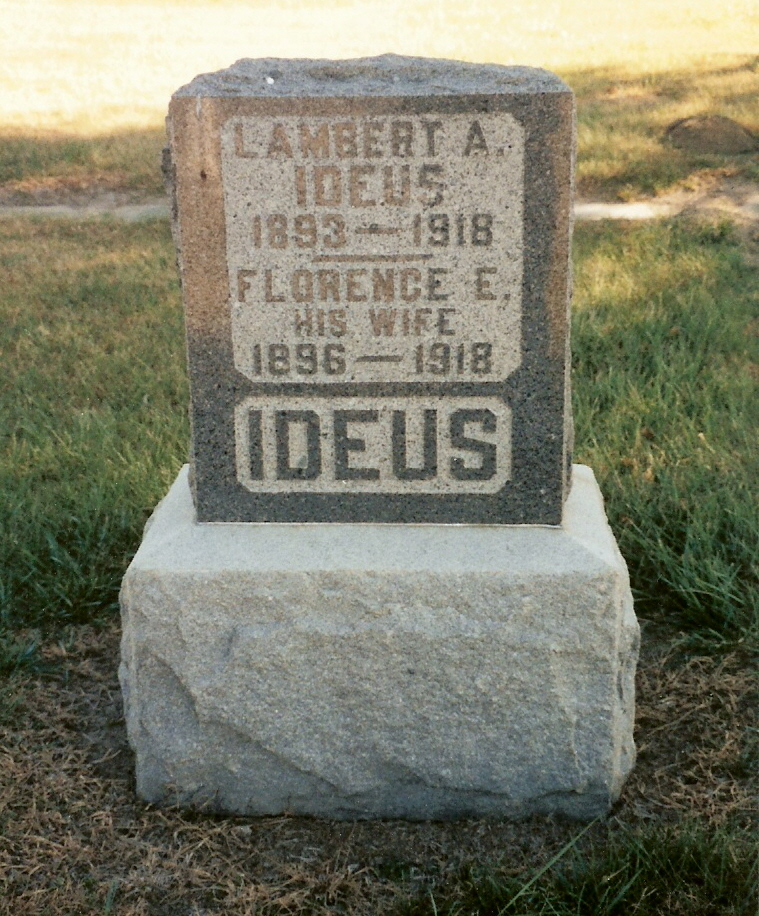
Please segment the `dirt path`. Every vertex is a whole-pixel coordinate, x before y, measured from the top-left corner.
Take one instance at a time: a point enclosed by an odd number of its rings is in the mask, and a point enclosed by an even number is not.
[[[589,221],[605,219],[640,220],[696,214],[718,218],[729,218],[739,223],[759,223],[759,186],[750,183],[725,181],[697,192],[678,191],[649,200],[617,203],[595,202],[578,200],[575,205],[575,219]]]
[[[685,215],[699,215],[711,218],[728,218],[741,225],[759,226],[759,185],[727,179],[695,192],[678,191],[652,199],[630,202],[610,202],[578,200],[575,205],[575,217],[578,221],[619,220],[645,220]],[[165,197],[148,197],[124,190],[99,188],[71,189],[60,187],[56,189],[46,188],[42,193],[19,195],[0,189],[0,218],[14,218],[19,216],[52,217],[78,219],[105,216],[127,221],[161,218],[169,216],[169,204]]]
[[[82,204],[70,203],[15,205],[0,205],[0,218],[14,218],[21,216],[56,218],[83,219],[104,216],[131,222],[156,218],[166,218],[169,214],[169,205],[165,199],[149,198],[139,203],[126,204],[116,203],[107,194]]]

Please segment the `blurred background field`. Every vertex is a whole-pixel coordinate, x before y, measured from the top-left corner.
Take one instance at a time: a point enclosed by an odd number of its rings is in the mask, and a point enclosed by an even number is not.
[[[187,456],[189,438],[181,304],[167,219],[123,223],[111,218],[47,219],[7,213],[0,223],[0,669],[0,914],[122,913],[137,916],[213,913],[598,914],[755,915],[757,899],[759,584],[759,223],[752,213],[704,212],[643,224],[609,221],[576,226],[573,363],[577,458],[595,468],[630,573],[644,635],[638,686],[638,766],[611,818],[579,838],[579,827],[538,819],[525,825],[332,825],[291,818],[229,821],[158,811],[135,801],[116,682],[119,583],[147,517]],[[724,115],[759,135],[759,5],[753,0],[605,3],[577,0],[353,2],[206,0],[0,0],[0,205],[84,203],[107,193],[138,202],[161,196],[162,122],[170,93],[199,73],[227,66],[242,55],[346,57],[388,52],[545,66],[562,74],[578,97],[578,191],[585,197],[618,201],[716,188],[757,194],[758,153],[674,148],[664,134],[669,123],[691,115]]]
[[[547,67],[567,78],[579,97],[579,187],[582,194],[615,198],[657,193],[681,185],[699,186],[711,173],[758,178],[755,157],[724,157],[678,150],[662,141],[666,126],[679,118],[717,112],[759,132],[759,6],[751,0],[612,3],[595,0],[517,0],[497,3],[414,0],[336,0],[332,4],[316,0],[152,0],[0,0],[0,182],[6,183],[5,194],[32,195],[49,188],[124,187],[153,194],[161,191],[155,160],[163,141],[163,120],[170,94],[197,74],[225,67],[240,57],[354,57],[388,52]]]
[[[0,123],[23,129],[60,130],[79,135],[111,134],[118,130],[160,126],[170,94],[197,74],[225,67],[240,57],[356,57],[387,52],[546,67],[566,74],[590,70],[613,72],[618,79],[695,71],[725,73],[758,54],[759,10],[754,0],[723,0],[714,4],[696,0],[639,0],[635,3],[567,0],[474,0],[465,4],[451,0],[338,0],[328,3],[315,0],[2,0],[0,43]],[[712,86],[682,86],[707,105]]]

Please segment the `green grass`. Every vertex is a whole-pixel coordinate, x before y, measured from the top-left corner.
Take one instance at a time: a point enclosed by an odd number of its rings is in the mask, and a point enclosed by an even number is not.
[[[182,338],[182,320],[169,226],[159,222],[129,226],[99,221],[86,223],[28,222],[4,223],[0,270],[6,279],[0,289],[5,380],[0,396],[0,622],[6,626],[31,626],[89,620],[116,606],[118,585],[128,559],[138,543],[141,526],[182,461],[188,446],[187,401]]]
[[[0,631],[0,677],[11,677],[18,672],[34,668],[39,670],[38,641],[35,637],[28,634],[17,635],[11,630]],[[4,698],[0,690],[0,707]]]
[[[756,269],[747,265],[729,226],[690,228],[668,222],[633,228],[582,226],[575,236],[574,386],[578,460],[593,466],[607,501],[610,520],[628,563],[640,613],[675,622],[690,631],[732,639],[759,635],[759,520],[755,487],[759,476],[759,301]]]
[[[759,636],[759,515],[754,492],[759,473],[759,364],[757,271],[743,260],[739,243],[727,225],[689,228],[672,222],[641,226],[579,226],[575,236],[576,269],[573,379],[577,438],[576,458],[594,468],[606,498],[610,521],[629,566],[639,614],[670,622],[706,640],[732,641]],[[17,221],[2,223],[0,308],[5,379],[0,398],[0,622],[7,627],[54,625],[94,619],[116,606],[118,585],[147,515],[166,489],[188,451],[187,399],[181,310],[170,233],[164,222],[129,225],[100,221],[78,223]]]
[[[685,916],[755,916],[758,886],[756,846],[749,835],[718,830],[710,831],[693,821],[671,828],[651,827],[643,829],[609,830],[607,836],[590,846],[570,842],[561,855],[531,876],[511,874],[507,864],[497,869],[469,865],[444,885],[423,892],[398,909],[398,916],[591,916]]]

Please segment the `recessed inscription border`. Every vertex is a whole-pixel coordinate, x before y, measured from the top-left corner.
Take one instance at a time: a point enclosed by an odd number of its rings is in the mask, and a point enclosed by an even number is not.
[[[237,479],[251,492],[355,493],[357,485],[368,493],[495,493],[508,481],[511,469],[511,413],[501,399],[492,397],[384,397],[371,400],[360,397],[335,397],[320,400],[310,397],[274,394],[245,399],[235,411]]]

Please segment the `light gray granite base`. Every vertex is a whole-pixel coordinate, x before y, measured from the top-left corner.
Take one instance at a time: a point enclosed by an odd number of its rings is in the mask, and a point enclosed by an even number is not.
[[[308,524],[196,524],[185,467],[150,521],[122,585],[123,640],[120,672],[129,738],[136,755],[138,793],[144,799],[241,814],[299,813],[338,818],[392,817],[434,819],[471,816],[516,817],[549,811],[587,819],[609,809],[633,765],[634,678],[639,637],[626,568],[606,520],[601,496],[590,468],[575,465],[562,528],[456,525]]]

